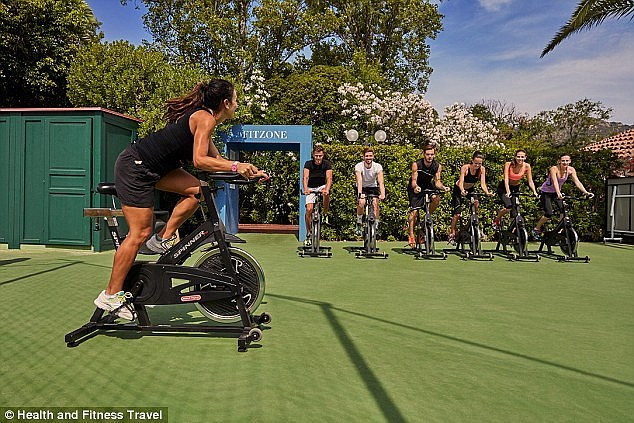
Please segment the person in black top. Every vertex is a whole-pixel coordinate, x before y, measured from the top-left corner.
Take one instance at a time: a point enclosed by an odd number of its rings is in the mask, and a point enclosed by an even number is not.
[[[327,214],[329,210],[329,193],[332,183],[332,168],[329,160],[324,159],[324,150],[321,144],[316,144],[312,152],[313,159],[306,162],[303,171],[303,192],[306,197],[306,209],[305,218],[307,230],[310,230],[316,196],[313,192],[321,192],[323,200],[323,207],[324,221],[327,222]],[[309,242],[310,237],[310,233],[307,233],[306,242]]]
[[[132,144],[119,155],[115,167],[115,185],[129,229],[127,236],[115,253],[110,280],[106,290],[102,291],[94,302],[98,307],[108,311],[116,310],[118,316],[133,321],[133,312],[126,307],[120,307],[125,301],[125,294],[122,290],[125,278],[134,261],[141,246],[145,243],[153,252],[162,253],[168,249],[165,240],[171,239],[182,223],[194,213],[199,203],[200,181],[181,167],[184,162],[191,161],[196,168],[208,171],[234,171],[247,178],[264,174],[252,164],[226,160],[221,156],[211,140],[212,133],[218,124],[233,117],[237,106],[235,89],[229,81],[214,79],[208,82],[199,84],[187,95],[167,101],[167,110],[164,116],[169,123],[163,128]],[[181,196],[163,230],[148,240],[152,232],[154,189],[176,193]]]
[[[441,176],[442,166],[435,160],[436,146],[430,143],[424,146],[422,152],[423,157],[412,163],[410,183],[408,185],[408,195],[410,202],[410,208],[421,207],[424,201],[424,194],[421,192],[426,189],[435,190],[435,189],[449,191],[449,188],[444,185],[441,180]],[[409,215],[408,222],[409,236],[408,243],[413,249],[416,245],[414,233],[414,225],[418,214],[418,210],[412,210]],[[430,213],[433,213],[440,203],[440,199],[438,195],[433,195],[429,208]]]
[[[471,162],[462,166],[460,170],[460,175],[453,188],[451,202],[453,213],[450,230],[448,238],[448,243],[455,246],[455,235],[458,221],[461,215],[462,209],[462,197],[474,191],[475,185],[478,181],[484,193],[489,196],[494,195],[488,191],[485,179],[485,174],[486,170],[483,164],[483,154],[479,151],[474,151]],[[478,207],[478,203],[476,199],[476,208]]]

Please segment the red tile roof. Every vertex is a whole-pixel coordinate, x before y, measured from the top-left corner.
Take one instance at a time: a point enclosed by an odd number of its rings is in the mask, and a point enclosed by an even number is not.
[[[630,130],[608,137],[596,142],[592,143],[585,147],[586,150],[595,151],[608,148],[618,155],[626,164],[624,171],[627,173],[634,173],[634,129],[630,129]]]

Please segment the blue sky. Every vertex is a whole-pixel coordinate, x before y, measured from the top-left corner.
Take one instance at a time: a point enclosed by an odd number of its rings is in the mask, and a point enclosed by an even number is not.
[[[484,100],[498,100],[515,107],[517,111],[531,115],[543,110],[550,110],[586,97],[613,109],[612,120],[634,125],[634,23],[627,18],[619,20],[608,20],[600,26],[571,36],[542,59],[538,56],[557,31],[569,18],[579,0],[445,0],[440,5],[444,29],[431,44],[430,64],[434,69],[426,96],[438,111],[456,102],[471,104]],[[134,0],[129,0],[129,6],[121,6],[119,0],[87,0],[102,26],[106,41],[125,39],[137,45],[150,36],[143,27],[142,19],[143,11],[134,9]]]

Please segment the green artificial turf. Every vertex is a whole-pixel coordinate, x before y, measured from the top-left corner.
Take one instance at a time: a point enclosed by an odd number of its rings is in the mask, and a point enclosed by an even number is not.
[[[169,422],[402,421],[412,422],[483,421],[515,422],[520,421],[632,421],[634,406],[634,246],[581,244],[579,254],[591,256],[591,263],[511,262],[497,256],[493,262],[464,261],[453,255],[445,261],[416,260],[401,250],[402,243],[379,243],[379,247],[390,254],[387,260],[356,259],[347,249],[355,243],[332,243],[333,258],[298,258],[294,236],[247,234],[244,248],[258,259],[266,274],[267,294],[258,311],[268,311],[274,317],[262,340],[244,353],[238,353],[236,339],[204,335],[114,333],[100,334],[74,348],[66,348],[64,334],[84,324],[93,312],[92,299],[104,288],[109,275],[112,253],[36,248],[0,251],[0,338],[0,406],[136,407],[169,407]],[[202,315],[191,305],[153,308],[150,316],[164,322],[200,321]]]

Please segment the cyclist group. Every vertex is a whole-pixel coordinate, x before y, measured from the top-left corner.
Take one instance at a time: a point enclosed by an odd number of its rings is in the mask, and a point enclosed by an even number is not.
[[[193,90],[184,96],[168,100],[165,116],[167,126],[135,142],[120,154],[115,165],[115,181],[117,194],[122,204],[122,211],[129,227],[129,232],[115,253],[111,275],[106,289],[100,292],[94,302],[99,308],[130,320],[134,317],[126,306],[126,294],[123,290],[124,281],[143,245],[151,251],[162,254],[170,248],[176,231],[184,221],[198,209],[201,187],[200,180],[183,169],[183,164],[189,162],[199,169],[212,172],[232,171],[247,179],[255,177],[268,178],[266,174],[254,165],[225,159],[211,141],[211,136],[218,125],[233,117],[238,106],[236,90],[230,82],[219,78],[196,85]],[[542,226],[553,215],[553,204],[558,205],[563,197],[560,187],[569,177],[584,194],[589,195],[578,178],[568,155],[559,158],[558,164],[550,168],[548,178],[542,187],[542,204],[544,214],[533,231],[538,236]],[[374,153],[370,147],[364,150],[364,160],[355,166],[356,190],[358,195],[357,218],[357,231],[360,230],[366,195],[373,194],[380,200],[386,198],[382,166],[374,161]],[[428,145],[423,148],[421,159],[413,163],[408,191],[412,209],[420,203],[423,189],[434,188],[449,191],[440,181],[442,167],[435,159],[435,145]],[[323,148],[317,144],[313,151],[313,159],[307,162],[304,170],[303,185],[305,194],[311,194],[311,189],[321,191],[324,203],[324,213],[327,217],[330,190],[332,183],[332,168],[329,161],[324,158]],[[513,161],[505,164],[504,179],[498,186],[498,194],[508,207],[508,198],[511,192],[518,189],[519,180],[526,176],[533,192],[537,194],[532,180],[530,164],[525,163],[526,153],[519,149]],[[463,166],[454,191],[454,200],[465,194],[479,181],[487,194],[482,154],[474,154],[472,162]],[[155,189],[178,194],[180,198],[164,228],[152,236]],[[413,243],[413,224],[417,211],[413,210],[409,218],[409,243]],[[307,224],[311,219],[315,198],[307,198]],[[455,216],[460,214],[459,201],[455,201],[452,229],[455,233]],[[379,222],[379,202],[375,200],[375,223]],[[440,200],[437,195],[432,201],[430,209],[436,210]],[[506,212],[501,209],[496,222]]]
[[[411,176],[407,188],[410,210],[408,218],[408,243],[412,248],[416,245],[414,227],[426,190],[441,192],[451,192],[451,206],[453,214],[448,239],[449,244],[455,245],[457,226],[462,210],[462,199],[474,190],[477,182],[486,196],[493,196],[486,185],[486,169],[483,165],[484,156],[481,152],[475,151],[470,162],[461,166],[459,176],[452,189],[444,185],[441,180],[442,165],[435,159],[436,149],[435,144],[427,144],[422,148],[421,158],[411,164]],[[494,229],[499,229],[500,221],[511,209],[511,194],[519,192],[520,181],[525,178],[534,196],[539,197],[543,214],[532,231],[534,238],[540,239],[543,225],[551,219],[555,207],[561,210],[563,197],[561,186],[570,178],[578,189],[586,196],[593,197],[592,193],[588,192],[577,176],[576,170],[571,165],[570,155],[561,155],[557,164],[549,168],[547,179],[540,188],[542,194],[538,194],[532,175],[532,168],[526,161],[526,150],[518,149],[512,160],[505,163],[503,177],[497,185],[496,193],[503,206],[498,212],[493,222]],[[317,191],[322,192],[324,204],[324,220],[327,224],[330,186],[332,186],[332,167],[330,162],[324,158],[324,150],[322,145],[318,144],[313,148],[313,159],[306,162],[304,167],[303,188],[306,197],[306,220],[308,229],[312,218],[312,207],[316,197],[311,193]],[[382,200],[386,198],[382,165],[374,161],[374,153],[371,147],[365,147],[362,161],[356,164],[354,170],[356,179],[357,211],[356,234],[361,235],[361,225],[366,195],[371,194]],[[440,195],[434,194],[429,205],[429,210],[432,214],[440,204]],[[377,227],[379,222],[379,201],[374,201],[374,209]]]

